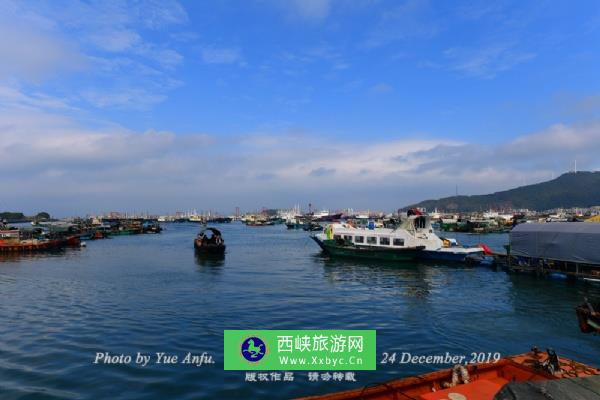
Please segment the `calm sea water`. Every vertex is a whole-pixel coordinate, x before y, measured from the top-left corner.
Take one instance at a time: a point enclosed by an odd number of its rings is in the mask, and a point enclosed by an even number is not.
[[[199,227],[191,224],[168,224],[163,234],[123,237],[88,243],[88,247],[58,254],[33,257],[3,258],[0,262],[0,399],[146,399],[150,398],[217,399],[284,398],[335,391],[429,371],[435,367],[420,365],[380,365],[376,372],[357,372],[357,383],[308,382],[305,372],[295,372],[295,382],[245,383],[245,373],[222,371],[223,329],[377,329],[378,352],[410,352],[416,355],[448,352],[460,354],[483,351],[507,355],[528,351],[531,346],[553,347],[559,354],[600,367],[600,338],[579,333],[574,308],[586,296],[600,296],[600,288],[578,283],[503,273],[486,268],[439,265],[398,265],[331,260],[323,256],[304,231],[287,231],[284,226],[251,228],[235,223],[220,225],[229,248],[224,260],[207,260],[195,258],[192,241]],[[93,365],[95,353],[107,351],[114,354],[208,352],[214,355],[217,364],[208,367],[151,365],[144,368],[131,365]],[[506,235],[484,236],[453,235],[466,244],[481,241],[499,249],[507,240]]]

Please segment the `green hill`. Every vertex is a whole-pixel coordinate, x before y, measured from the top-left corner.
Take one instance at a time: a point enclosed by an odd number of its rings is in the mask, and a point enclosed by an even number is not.
[[[585,207],[600,206],[600,172],[578,172],[576,173],[566,173],[553,180],[549,181],[485,195],[459,196],[448,197],[436,200],[428,200],[408,206],[405,208],[423,207],[429,210],[437,209],[447,211],[484,211],[490,209],[514,209],[545,210],[557,208]]]

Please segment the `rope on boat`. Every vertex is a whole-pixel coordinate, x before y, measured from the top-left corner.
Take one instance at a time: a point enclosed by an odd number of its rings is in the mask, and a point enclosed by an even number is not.
[[[442,386],[446,388],[454,387],[460,383],[467,384],[470,382],[470,377],[468,371],[466,367],[460,364],[455,364],[452,369],[452,377],[450,383],[446,382]]]

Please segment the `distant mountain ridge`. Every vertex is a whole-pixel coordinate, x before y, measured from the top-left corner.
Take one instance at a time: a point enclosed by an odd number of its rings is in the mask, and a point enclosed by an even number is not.
[[[585,207],[600,206],[600,172],[571,172],[562,175],[555,179],[548,181],[484,195],[458,196],[447,197],[436,200],[427,200],[405,207],[406,208],[423,207],[430,211],[436,209],[446,211],[484,211],[490,209],[512,209],[547,210],[557,208]]]

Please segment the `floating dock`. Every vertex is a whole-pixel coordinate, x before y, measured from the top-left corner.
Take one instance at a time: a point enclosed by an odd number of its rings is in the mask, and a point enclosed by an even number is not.
[[[542,275],[558,274],[557,276],[580,278],[586,280],[600,282],[600,224],[572,222],[563,222],[561,223],[527,223],[516,226],[510,233],[510,241],[505,262],[509,271],[518,272],[530,272]]]

